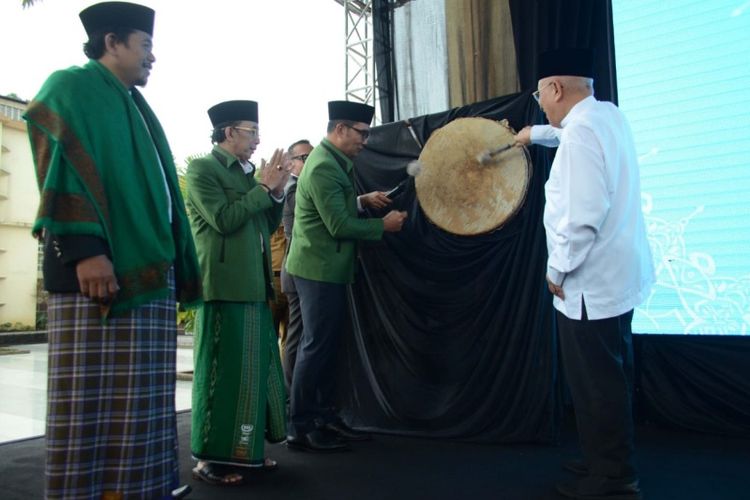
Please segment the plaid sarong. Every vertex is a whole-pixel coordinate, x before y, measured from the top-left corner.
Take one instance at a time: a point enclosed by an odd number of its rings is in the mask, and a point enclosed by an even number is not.
[[[46,494],[48,499],[100,499],[103,491],[121,492],[125,499],[157,499],[168,496],[177,483],[178,473],[175,403],[176,355],[176,326],[173,275],[170,271],[171,298],[151,302],[130,311],[127,316],[111,319],[103,326],[99,306],[77,293],[53,293],[49,295],[48,318],[49,349],[46,484]]]

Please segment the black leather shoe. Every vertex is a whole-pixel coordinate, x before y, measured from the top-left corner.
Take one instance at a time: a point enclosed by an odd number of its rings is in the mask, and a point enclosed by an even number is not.
[[[580,459],[574,459],[566,461],[562,464],[563,469],[578,475],[587,475],[589,470],[588,465],[584,460]]]
[[[171,491],[171,495],[172,499],[181,499],[186,497],[192,490],[191,486],[186,484],[179,487]]]
[[[327,430],[336,434],[341,440],[348,441],[364,441],[371,440],[372,436],[368,433],[356,430],[349,427],[341,421],[326,423],[323,427]]]
[[[295,437],[289,437],[286,442],[288,448],[298,450],[314,452],[320,452],[325,453],[346,451],[350,450],[349,444],[337,438],[335,434],[327,432],[321,429],[316,429],[306,434]]]
[[[559,493],[566,497],[578,499],[601,500],[641,500],[641,493],[637,479],[631,478],[626,478],[618,479],[599,476],[588,476],[572,481],[558,483],[556,488]]]

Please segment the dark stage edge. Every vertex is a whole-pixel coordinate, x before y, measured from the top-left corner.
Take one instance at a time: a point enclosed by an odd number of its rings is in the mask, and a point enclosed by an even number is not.
[[[307,500],[453,500],[457,499],[536,500],[561,498],[554,491],[555,482],[573,477],[559,468],[560,461],[575,455],[575,431],[568,427],[563,432],[560,446],[514,445],[483,445],[379,435],[372,442],[356,443],[353,452],[325,455],[288,451],[284,445],[267,445],[267,454],[280,462],[278,471],[252,473],[246,484],[238,487],[216,487],[192,480],[190,473],[193,462],[189,455],[190,412],[178,414],[182,481],[192,485],[194,491],[187,498],[194,500],[222,499]],[[639,426],[637,430],[637,453],[644,499],[717,500],[750,499],[750,487],[746,477],[750,472],[750,440]],[[40,437],[0,445],[0,498],[4,500],[30,500],[43,498],[44,439]]]

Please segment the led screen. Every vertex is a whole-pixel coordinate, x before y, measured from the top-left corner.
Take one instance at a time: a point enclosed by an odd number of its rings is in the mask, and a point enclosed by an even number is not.
[[[640,161],[644,210],[657,273],[657,283],[650,297],[637,309],[632,330],[637,333],[750,335],[750,0],[653,1],[613,0],[613,9],[619,105],[631,122]]]

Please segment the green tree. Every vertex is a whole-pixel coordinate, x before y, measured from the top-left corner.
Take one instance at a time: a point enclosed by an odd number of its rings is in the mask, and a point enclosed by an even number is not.
[[[185,333],[190,334],[194,333],[195,319],[195,309],[186,310],[178,304],[177,315],[178,324],[184,329]],[[175,161],[178,177],[179,187],[184,200],[186,196],[186,185],[185,174],[188,164],[193,160],[201,157],[205,155],[204,153],[198,153],[187,156],[181,165],[177,166],[179,162]]]

